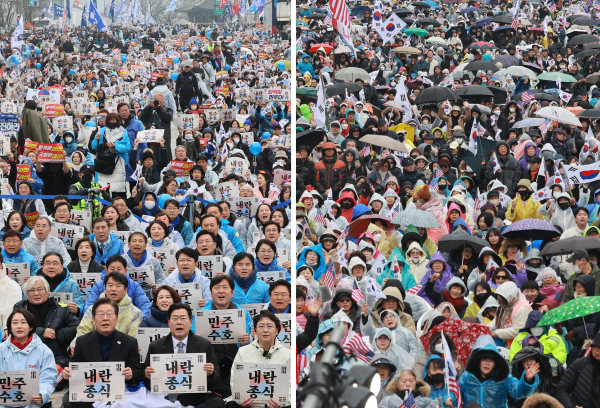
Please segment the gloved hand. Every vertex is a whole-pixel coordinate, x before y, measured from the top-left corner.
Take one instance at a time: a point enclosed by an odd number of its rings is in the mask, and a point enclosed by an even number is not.
[[[94,194],[99,195],[101,190],[98,188],[91,188],[93,189],[89,189],[88,191]]]

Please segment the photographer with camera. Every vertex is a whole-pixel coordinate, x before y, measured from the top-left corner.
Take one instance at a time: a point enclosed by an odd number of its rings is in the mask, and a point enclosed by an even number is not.
[[[171,146],[171,129],[170,124],[173,118],[173,110],[165,106],[165,96],[161,93],[155,93],[153,99],[142,111],[139,117],[146,129],[164,129],[164,134],[165,146]],[[153,150],[154,157],[160,157],[161,151],[160,143],[149,143],[149,147]],[[161,152],[168,155],[168,161],[172,161],[172,154],[170,149],[167,149]]]

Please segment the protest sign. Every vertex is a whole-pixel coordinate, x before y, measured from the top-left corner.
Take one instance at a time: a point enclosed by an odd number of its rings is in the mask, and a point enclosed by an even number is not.
[[[185,179],[189,178],[190,173],[191,169],[195,163],[191,161],[190,162],[184,161],[171,161],[170,164],[171,169],[175,172],[178,177],[181,177]]]
[[[239,187],[237,181],[227,182],[220,183],[216,186],[216,195],[217,195],[216,199],[219,201],[223,200],[227,200],[231,197],[239,197]]]
[[[289,100],[289,90],[285,89],[277,88],[269,88],[271,89],[267,89],[267,101],[270,102],[283,102]]]
[[[206,362],[206,353],[178,353],[176,354],[150,354],[150,365],[154,368],[155,372],[151,374],[152,393],[184,394],[191,393],[207,393],[207,374],[203,367]]]
[[[212,344],[233,344],[242,342],[242,337],[246,332],[246,324],[245,309],[230,309],[226,310],[200,310],[196,311],[196,334],[210,340]]]
[[[126,246],[128,245],[128,241],[129,237],[133,234],[134,231],[115,231],[111,233],[114,233],[117,237],[118,239],[122,241],[125,245]]]
[[[14,113],[0,113],[0,132],[11,132],[9,131],[17,132],[20,130],[19,119],[19,115]]]
[[[247,310],[252,318],[254,318],[260,311],[264,309],[267,304],[268,303],[256,303],[254,304],[247,304],[241,305],[243,308]]]
[[[125,390],[125,376],[122,374],[125,367],[125,362],[71,362],[69,365],[71,376],[69,380],[69,402],[123,401]]]
[[[83,238],[84,232],[84,227],[68,224],[53,222],[51,228],[51,235],[61,239],[64,243],[67,249],[74,250],[76,244],[79,240]]]
[[[149,289],[155,282],[154,268],[152,264],[149,264],[144,266],[138,267],[130,267],[127,271],[132,280],[138,283],[144,289]]]
[[[0,406],[13,406],[18,407],[36,405],[32,403],[31,399],[40,395],[39,386],[39,369],[34,369],[30,370],[18,370],[0,371]]]
[[[92,287],[97,283],[102,281],[102,272],[95,273],[89,272],[85,273],[77,272],[71,272],[71,277],[78,285],[83,295],[84,301],[91,291]]]
[[[43,106],[43,114],[48,118],[52,119],[57,117],[64,116],[65,114],[64,106],[62,104],[50,103],[45,103]]]
[[[32,228],[39,217],[39,213],[40,212],[36,211],[35,212],[24,214],[26,219],[27,225]]]
[[[235,362],[232,373],[232,394],[236,402],[240,402],[248,398],[252,398],[256,402],[267,404],[271,398],[283,405],[287,405],[291,403],[289,400],[290,372],[291,368],[285,365],[272,364],[239,363]]]
[[[254,136],[253,132],[242,132],[241,134],[240,132],[242,142],[247,145],[249,145],[254,142]]]
[[[216,273],[220,272],[224,272],[224,264],[222,255],[216,255],[214,256],[199,256],[198,261],[198,269],[202,270],[202,275],[210,279],[214,277]]]
[[[5,113],[16,114],[18,113],[17,106],[15,103],[11,102],[2,102],[0,105],[0,112]]]
[[[96,114],[97,110],[96,103],[94,102],[86,102],[88,101],[77,104],[77,113],[81,115],[92,115]]]
[[[287,348],[291,349],[291,313],[284,313],[282,314],[276,314],[280,321],[282,326],[281,330],[278,336],[279,341]]]
[[[86,210],[71,210],[71,214],[70,221],[76,225],[80,225],[85,226],[89,230],[91,230],[92,216],[90,211]],[[81,196],[84,197],[86,196]]]
[[[278,280],[287,278],[286,277],[286,272],[284,271],[267,271],[263,272],[257,272],[257,278],[269,284],[270,284]]]
[[[160,143],[164,135],[164,129],[149,129],[151,130],[146,130],[138,132],[136,137],[139,143]]]
[[[16,165],[17,169],[17,173],[16,180],[28,180],[31,178],[31,174],[30,167],[28,164],[20,164]]]
[[[198,129],[199,127],[199,115],[197,114],[182,114],[178,116],[178,126],[184,129],[184,130],[189,129]]]
[[[50,298],[54,298],[57,303],[62,303],[66,305],[67,305],[73,301],[73,294],[70,292],[51,292],[49,295]]]
[[[150,248],[154,257],[160,261],[163,272],[166,277],[172,271],[169,269],[176,266],[175,254],[176,250],[174,249]]]
[[[10,151],[11,153],[10,142],[10,137],[6,136],[0,136],[0,156],[7,156]]]
[[[162,328],[150,327],[138,327],[136,337],[138,344],[140,356],[140,362],[144,362],[147,354],[150,343],[170,334],[170,328],[166,327]]]
[[[59,116],[52,119],[52,125],[55,132],[63,131],[68,130],[73,130],[73,117],[69,116]]]
[[[37,147],[39,150],[38,156],[38,161],[43,162],[56,162],[61,163],[65,161],[65,153],[63,145],[59,143],[51,144],[43,144],[39,143]]]
[[[245,159],[237,157],[229,157],[226,161],[225,165],[225,169],[228,174],[234,173],[240,176],[245,175],[248,168],[248,163]]]
[[[182,303],[189,305],[193,309],[199,309],[199,300],[203,299],[202,292],[202,287],[200,282],[190,282],[192,283],[175,284],[171,285],[178,293],[180,295]]]
[[[14,280],[21,285],[25,282],[24,278],[30,276],[30,265],[27,261],[22,263],[5,263],[6,270],[7,276]]]
[[[259,205],[262,203],[262,199],[255,197],[234,197],[227,199],[231,207],[231,211],[238,212],[243,214],[248,217],[255,215]]]
[[[291,183],[291,171],[281,170],[280,171],[279,169],[274,171],[274,177],[273,182],[275,185],[282,186],[286,183]]]

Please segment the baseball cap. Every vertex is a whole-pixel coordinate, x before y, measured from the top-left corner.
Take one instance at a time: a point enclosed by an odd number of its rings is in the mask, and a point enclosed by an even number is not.
[[[585,259],[589,259],[588,253],[586,250],[582,249],[578,249],[565,261],[571,263],[577,260]]]

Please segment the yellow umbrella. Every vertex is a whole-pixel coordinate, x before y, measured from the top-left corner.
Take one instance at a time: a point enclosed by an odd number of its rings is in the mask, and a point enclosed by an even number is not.
[[[278,66],[279,62],[283,62],[285,64],[285,68],[286,70],[290,70],[291,68],[291,61],[287,60],[280,60],[276,62],[273,65],[278,68]]]

